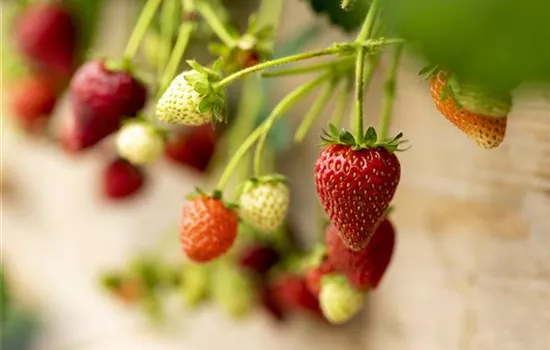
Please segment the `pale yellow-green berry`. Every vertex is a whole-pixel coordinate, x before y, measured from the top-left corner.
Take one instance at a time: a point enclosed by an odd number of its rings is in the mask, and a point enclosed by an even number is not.
[[[345,323],[361,311],[364,301],[364,297],[362,293],[358,291],[353,287],[345,276],[336,273],[322,277],[321,282],[321,288],[319,296],[320,307],[326,319],[333,324],[338,324]]]
[[[203,125],[211,122],[213,116],[211,111],[201,113],[198,108],[203,98],[185,78],[190,75],[197,73],[193,70],[181,73],[173,80],[158,102],[156,108],[156,116],[162,122],[192,126]]]
[[[254,285],[250,276],[236,266],[228,262],[224,261],[214,267],[211,289],[213,298],[228,315],[238,318],[245,316],[252,309],[255,304],[256,298]]]
[[[192,264],[191,263],[184,266],[181,274],[182,282],[180,289],[180,291],[188,307],[195,307],[208,296],[210,280],[210,265]]]
[[[163,153],[164,147],[164,141],[162,135],[151,125],[144,122],[133,122],[125,125],[118,132],[116,140],[116,145],[119,156],[135,164],[144,164],[153,162],[159,158]]]
[[[473,113],[498,118],[502,118],[507,117],[512,107],[511,97],[509,95],[491,94],[486,91],[482,88],[478,86],[470,84],[460,84],[458,88],[453,88],[453,97],[461,107]]]
[[[240,196],[239,205],[241,216],[253,226],[262,232],[271,233],[278,229],[285,220],[289,204],[289,190],[287,186],[284,182],[276,181],[272,181],[264,182],[260,182],[247,185]]]

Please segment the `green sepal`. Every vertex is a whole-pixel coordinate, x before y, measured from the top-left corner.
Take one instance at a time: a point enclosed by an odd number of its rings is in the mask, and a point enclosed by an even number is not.
[[[428,80],[439,70],[439,66],[436,64],[431,64],[426,66],[419,71],[418,76],[423,80]]]
[[[126,60],[119,60],[108,59],[104,60],[105,64],[105,68],[111,72],[129,72],[131,73],[134,69],[134,68],[131,62]]]
[[[385,216],[389,216],[390,215],[395,211],[395,207],[394,205],[390,205],[385,211]]]
[[[345,129],[339,130],[334,126],[329,124],[329,132],[323,129],[320,137],[325,145],[333,145],[337,144],[349,146],[354,150],[359,150],[369,148],[383,147],[390,152],[403,151],[407,149],[400,149],[399,146],[407,142],[406,140],[402,140],[403,134],[399,133],[394,137],[386,139],[379,139],[376,130],[371,125],[367,130],[362,138],[359,139],[351,133]]]
[[[302,269],[306,269],[318,267],[322,263],[326,257],[327,253],[327,247],[323,244],[316,244],[313,248],[311,252],[304,257],[302,261]]]

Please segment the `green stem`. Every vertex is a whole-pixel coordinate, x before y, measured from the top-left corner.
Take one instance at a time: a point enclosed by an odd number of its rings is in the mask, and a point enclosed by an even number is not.
[[[189,22],[184,22],[180,27],[180,29],[177,40],[169,60],[165,71],[160,83],[158,94],[161,95],[165,90],[173,79],[176,74],[182,58],[185,52],[189,42],[192,33],[194,28],[194,24]]]
[[[182,0],[183,10],[184,8],[185,13],[193,13],[195,10],[196,9],[195,2],[194,0]]]
[[[323,56],[335,54],[342,52],[342,48],[338,46],[335,46],[327,48],[284,57],[264,62],[254,66],[247,68],[228,76],[215,85],[217,89],[222,88],[228,85],[234,81],[247,75],[264,69],[272,67],[289,63],[313,58]]]
[[[178,5],[177,0],[165,0],[161,9],[161,21],[160,26],[161,36],[162,40],[158,59],[158,68],[157,66],[159,80],[161,79],[164,71],[166,67],[170,56],[170,52],[172,43],[173,33],[176,27],[177,23],[175,15],[177,12]]]
[[[380,56],[379,54],[375,54],[377,55],[370,56],[368,60],[369,61],[363,73],[363,94],[366,94],[368,87],[370,86],[374,76],[374,72],[375,72],[378,65],[379,60]]]
[[[312,81],[297,88],[290,93],[283,99],[279,103],[273,110],[269,117],[260,124],[244,141],[230,160],[220,178],[217,188],[219,190],[223,190],[240,160],[246,153],[254,143],[262,134],[266,126],[275,121],[299,100],[308,93],[328,79],[330,75],[324,75]]]
[[[343,85],[343,87],[340,91],[340,95],[338,96],[338,100],[331,119],[331,123],[338,128],[342,127],[342,123],[345,114],[347,110],[349,97],[351,91],[353,86],[351,78],[346,80]]]
[[[144,6],[136,24],[131,35],[127,45],[124,51],[123,58],[125,62],[129,63],[137,53],[140,44],[155,14],[162,0],[148,0]]]
[[[204,18],[210,27],[216,34],[223,43],[229,47],[235,46],[236,41],[219,18],[214,10],[210,4],[206,1],[202,1],[197,4],[197,9]]]
[[[332,69],[338,66],[351,63],[353,58],[345,58],[345,59],[333,61],[325,62],[317,64],[304,67],[299,67],[282,70],[267,72],[263,72],[262,75],[264,77],[277,77],[293,75],[313,73],[321,70]]]
[[[385,84],[385,94],[382,112],[382,117],[381,117],[379,126],[378,133],[381,139],[384,139],[388,137],[392,114],[394,102],[396,82],[396,77],[400,59],[403,48],[403,45],[396,46],[393,54],[391,63],[388,71],[388,75]]]
[[[355,130],[358,140],[361,141],[363,136],[363,116],[364,94],[364,67],[367,49],[365,45],[361,45],[358,50],[356,60],[355,84],[356,92],[355,115]],[[362,43],[371,37],[373,30],[380,0],[373,0],[360,32],[356,40],[356,43]]]
[[[315,101],[297,129],[294,139],[295,142],[302,142],[311,128],[313,124],[323,109],[327,104],[334,90],[336,85],[334,81],[331,81],[319,95]]]

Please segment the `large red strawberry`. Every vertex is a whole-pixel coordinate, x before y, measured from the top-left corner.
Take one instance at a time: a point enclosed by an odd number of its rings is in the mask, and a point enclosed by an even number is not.
[[[109,164],[105,170],[103,177],[103,191],[106,197],[112,199],[120,199],[132,196],[138,192],[143,187],[145,180],[144,175],[140,168],[133,165],[129,162],[123,159],[116,159]]]
[[[110,69],[105,61],[98,60],[85,63],[74,75],[70,86],[71,102],[75,120],[75,132],[79,141],[81,148],[91,147],[110,134],[118,130],[123,119],[127,117],[135,116],[146,104],[147,92],[143,84],[128,71],[121,69]]]
[[[335,270],[340,272],[346,275],[351,283],[359,290],[373,289],[377,287],[381,280],[391,260],[393,254],[395,242],[395,230],[390,220],[386,218],[382,222],[378,227],[368,245],[360,251],[356,252],[349,249],[344,245],[340,237],[338,230],[332,225],[327,228],[325,234],[325,240],[328,260]]]
[[[180,224],[180,240],[182,248],[186,255],[192,260],[199,263],[208,262],[217,258],[226,252],[232,245],[236,237],[238,222],[238,214],[231,208],[226,206],[221,200],[218,195],[213,196],[199,195],[184,205],[182,209]]]
[[[165,150],[167,158],[177,163],[189,166],[201,172],[205,171],[210,163],[211,159],[214,154],[216,140],[214,131],[211,125],[201,125],[203,126],[193,127],[187,133],[183,133],[166,143]]]
[[[39,75],[31,75],[15,83],[10,92],[12,108],[13,112],[19,123],[26,131],[31,132],[40,131],[46,121],[52,112],[56,104],[57,98],[57,94],[49,79]]]
[[[74,67],[77,51],[77,37],[78,29],[72,14],[62,5],[58,2],[30,4],[20,15],[16,23],[15,30],[15,41],[20,50],[28,59],[46,69],[53,70],[62,75],[68,77]]]
[[[364,136],[357,138],[346,131],[339,132],[336,128],[331,127],[331,132],[322,138],[329,144],[322,151],[315,164],[315,178],[317,191],[322,205],[329,218],[339,231],[344,244],[352,250],[359,251],[364,248],[380,223],[394,195],[400,179],[400,163],[394,152],[401,142],[401,134],[390,140],[379,140],[373,128],[369,128]]]
[[[456,76],[443,70],[439,70],[435,67],[433,71],[426,73],[430,76],[432,98],[438,110],[453,124],[463,132],[479,146],[488,149],[498,147],[504,139],[507,125],[507,117],[512,105],[510,93],[496,93],[474,84],[469,84],[459,81]]]

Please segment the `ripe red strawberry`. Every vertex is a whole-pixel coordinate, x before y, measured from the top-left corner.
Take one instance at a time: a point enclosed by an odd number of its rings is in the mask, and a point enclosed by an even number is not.
[[[273,281],[271,286],[274,299],[281,308],[282,310],[289,311],[309,311],[317,314],[321,313],[318,300],[309,290],[303,277],[292,275],[287,275],[278,278],[274,281]]]
[[[321,278],[326,275],[330,274],[334,272],[334,268],[331,263],[327,261],[323,261],[317,266],[309,268],[305,273],[305,279],[307,286],[309,290],[314,296],[318,297],[320,292],[321,284]]]
[[[57,94],[50,81],[45,77],[38,75],[32,75],[19,81],[11,90],[11,102],[14,116],[18,118],[18,122],[26,131],[31,132],[39,131],[51,114],[57,102]]]
[[[431,95],[438,110],[453,124],[463,132],[479,146],[488,149],[498,147],[504,139],[507,125],[507,116],[511,108],[511,99],[509,94],[499,94],[489,93],[482,88],[474,85],[461,83],[452,75],[442,70],[433,73],[431,77]]]
[[[82,148],[91,147],[108,135],[118,130],[122,120],[126,117],[134,116],[146,105],[147,91],[143,84],[126,71],[109,69],[104,61],[97,60],[88,62],[78,69],[73,78],[70,86],[71,100],[75,121],[76,135]]]
[[[356,140],[347,130],[340,133],[332,127],[331,135],[326,135],[325,141],[331,143],[320,153],[315,166],[315,178],[317,190],[322,206],[332,222],[338,229],[344,244],[352,250],[359,251],[364,248],[380,223],[394,195],[400,179],[400,163],[394,152],[400,143],[401,134],[390,140],[378,140],[376,133],[372,127],[361,140]]]
[[[202,125],[204,126],[192,127],[188,133],[179,135],[173,140],[166,143],[165,152],[167,158],[177,163],[189,166],[201,172],[205,171],[210,163],[212,156],[214,155],[216,138],[214,131],[211,125]]]
[[[275,298],[274,292],[274,288],[273,288],[268,284],[264,284],[261,288],[260,300],[262,305],[266,311],[278,321],[283,321],[285,317],[285,314],[281,307]]]
[[[103,191],[106,196],[111,199],[119,199],[126,198],[137,193],[143,186],[145,182],[144,174],[140,169],[124,159],[116,159],[106,167],[103,177]]]
[[[332,224],[326,229],[325,236],[325,240],[328,260],[335,270],[340,272],[346,275],[351,283],[359,290],[373,289],[377,287],[381,280],[391,260],[393,254],[395,242],[395,231],[393,226],[389,219],[384,219],[377,229],[367,246],[358,252],[353,251],[349,249],[343,244],[338,231]]]
[[[196,197],[184,205],[181,213],[180,228],[180,240],[182,248],[186,255],[192,260],[199,263],[203,263],[216,259],[227,251],[232,245],[236,237],[238,222],[238,215],[233,209],[226,207],[220,198],[203,195]]]
[[[72,14],[64,7],[60,3],[54,2],[49,3],[38,3],[27,6],[21,14],[16,23],[15,30],[15,41],[18,46],[20,51],[30,60],[46,69],[51,70],[66,77],[71,73],[74,67],[77,51],[77,37],[78,29]]]
[[[248,247],[241,253],[239,261],[240,266],[251,270],[262,276],[266,274],[280,259],[280,255],[272,246],[259,244],[255,244]]]

